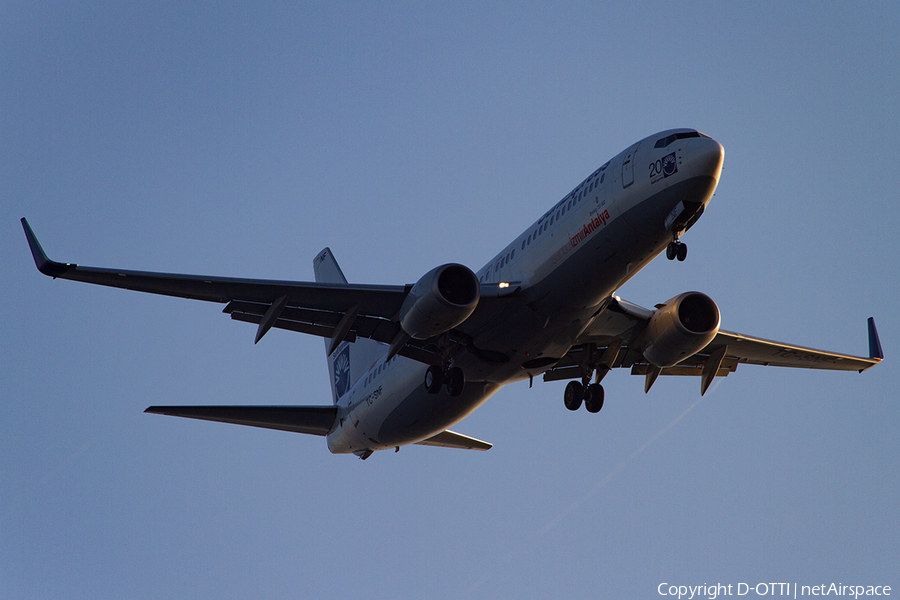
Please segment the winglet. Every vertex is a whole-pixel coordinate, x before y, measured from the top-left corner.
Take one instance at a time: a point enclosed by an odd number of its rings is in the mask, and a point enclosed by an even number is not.
[[[870,358],[881,360],[885,357],[884,356],[880,341],[873,317],[869,317],[867,322],[868,324],[868,330],[869,352]]]
[[[55,262],[49,259],[41,246],[24,216],[21,220],[30,249],[37,268],[42,273],[55,279],[68,271],[72,265]]]

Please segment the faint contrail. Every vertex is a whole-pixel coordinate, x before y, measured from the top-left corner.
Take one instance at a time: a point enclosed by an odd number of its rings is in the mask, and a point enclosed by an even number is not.
[[[97,439],[88,439],[76,450],[66,458],[61,461],[57,466],[46,473],[40,480],[40,484],[43,485],[55,478],[62,472],[75,462]]]
[[[642,452],[681,420],[703,400],[705,396],[701,396],[674,419],[623,460],[592,488],[580,498],[565,508],[549,522],[536,532],[535,537],[544,536],[566,517],[591,498],[607,484],[633,460]],[[487,573],[473,583],[469,591],[473,592],[489,581],[491,577],[491,573]],[[512,551],[499,562],[510,563],[524,550]],[[712,393],[721,381],[721,379],[717,379],[708,392]]]
[[[676,424],[702,401],[705,396],[701,396],[678,416],[667,425],[649,439],[614,468],[590,490],[581,498],[575,501],[570,505],[564,509],[553,519],[537,532],[539,536],[547,533],[562,520],[594,495],[611,480],[631,461]]]

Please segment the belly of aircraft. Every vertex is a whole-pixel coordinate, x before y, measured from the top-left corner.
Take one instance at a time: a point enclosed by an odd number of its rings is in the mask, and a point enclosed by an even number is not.
[[[586,240],[545,278],[523,290],[521,303],[513,303],[484,328],[484,333],[474,335],[474,343],[478,348],[509,357],[507,364],[489,364],[470,354],[462,358],[465,371],[487,380],[502,383],[522,379],[528,375],[521,365],[544,358],[560,357],[565,354],[605,300],[663,250],[672,239],[672,233],[666,229],[666,218],[680,201],[685,204],[685,219],[704,206],[715,188],[715,179],[708,177],[693,177],[661,190],[624,212]]]
[[[469,415],[499,389],[500,385],[478,381],[468,381],[461,396],[452,397],[444,390],[437,394],[428,394],[424,386],[424,375],[425,365],[421,365],[421,382],[410,391],[382,396],[376,402],[360,404],[342,418],[337,429],[328,436],[329,450],[334,453],[349,453],[361,450],[381,450],[409,444],[432,436],[443,431]]]
[[[376,440],[389,447],[420,440],[441,432],[463,419],[476,409],[501,387],[500,385],[476,381],[467,381],[462,395],[453,398],[444,391],[434,395],[428,393],[423,386],[399,403],[394,410],[382,421]]]
[[[604,301],[662,250],[673,236],[666,226],[666,218],[680,201],[685,205],[685,222],[707,203],[717,182],[712,177],[695,177],[663,189],[630,208],[588,238],[547,276],[523,290],[518,301],[513,302],[471,337],[476,348],[464,351],[453,363],[463,368],[468,380],[461,395],[453,398],[443,390],[437,394],[428,394],[424,387],[425,365],[420,364],[407,376],[404,385],[370,405],[357,406],[328,437],[329,449],[337,453],[385,449],[416,442],[441,432],[469,415],[504,384],[527,377],[523,364],[533,364],[535,360],[559,358],[565,354]],[[484,360],[489,356],[504,356],[506,361]]]

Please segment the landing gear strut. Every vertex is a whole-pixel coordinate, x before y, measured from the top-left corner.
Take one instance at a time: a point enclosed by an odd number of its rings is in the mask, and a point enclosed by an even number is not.
[[[451,397],[456,397],[462,394],[465,383],[465,376],[463,370],[458,367],[450,367],[446,368],[436,365],[432,365],[427,368],[424,382],[426,390],[429,394],[438,394],[445,383],[447,390]]]

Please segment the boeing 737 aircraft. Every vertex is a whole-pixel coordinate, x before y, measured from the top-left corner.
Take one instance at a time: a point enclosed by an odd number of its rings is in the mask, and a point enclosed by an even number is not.
[[[477,272],[457,263],[437,266],[412,285],[350,285],[328,247],[314,258],[315,283],[166,274],[86,267],[49,260],[24,217],[21,221],[38,270],[48,276],[146,292],[221,303],[232,319],[257,324],[256,343],[273,327],[324,337],[334,402],[318,406],[151,406],[146,412],[247,425],[325,436],[331,453],[352,453],[366,460],[374,451],[414,444],[486,450],[491,444],[448,430],[506,384],[543,375],[544,381],[569,380],[563,404],[570,410],[600,411],[604,402],[603,378],[613,368],[630,368],[633,375],[643,375],[646,394],[660,375],[695,375],[704,395],[715,377],[729,375],[740,363],[861,372],[882,361],[883,355],[873,319],[868,319],[869,357],[857,357],[765,340],[720,329],[720,312],[713,299],[695,290],[683,293],[649,310],[620,299],[614,292],[660,253],[683,262],[688,251],[680,236],[697,222],[717,187],[724,159],[723,145],[693,129],[673,129],[642,139],[599,167]]]

